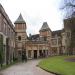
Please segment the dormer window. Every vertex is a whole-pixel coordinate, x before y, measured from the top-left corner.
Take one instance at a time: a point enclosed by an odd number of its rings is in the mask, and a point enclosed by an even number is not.
[[[21,36],[18,36],[18,40],[21,41]]]

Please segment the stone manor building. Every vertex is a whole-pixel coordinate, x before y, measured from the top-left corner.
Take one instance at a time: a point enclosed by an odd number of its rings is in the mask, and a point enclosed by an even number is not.
[[[51,31],[47,23],[48,22],[44,22],[40,30],[39,29],[39,34],[32,35],[31,34],[28,38],[26,30],[27,28],[26,22],[24,20],[21,14],[20,14],[17,20],[16,20],[14,24],[15,24],[16,39],[16,48],[17,56],[19,56],[19,58],[23,58],[22,57],[23,54],[27,56],[28,59],[37,58],[42,57],[46,57],[50,55],[50,49],[51,45],[50,47],[51,43],[50,45],[51,33]]]
[[[3,64],[11,64],[9,63],[13,62],[14,58],[18,58],[18,60],[19,60],[23,59],[21,58],[27,56],[27,59],[31,59],[38,58],[46,57],[56,55],[61,55],[66,54],[70,55],[71,54],[75,54],[75,17],[74,17],[67,19],[64,20],[64,28],[62,30],[52,31],[49,27],[47,23],[48,22],[43,22],[43,24],[41,28],[39,30],[39,34],[31,35],[28,36],[26,31],[27,29],[27,25],[23,18],[21,14],[19,16],[15,22],[14,21],[14,26],[12,23],[5,11],[1,4],[0,5],[0,55],[2,56],[2,60]]]

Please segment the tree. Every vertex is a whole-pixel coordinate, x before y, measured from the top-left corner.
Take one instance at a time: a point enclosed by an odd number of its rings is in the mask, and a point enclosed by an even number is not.
[[[66,18],[70,18],[75,16],[75,0],[64,0],[64,4],[61,9],[65,9],[66,14]]]

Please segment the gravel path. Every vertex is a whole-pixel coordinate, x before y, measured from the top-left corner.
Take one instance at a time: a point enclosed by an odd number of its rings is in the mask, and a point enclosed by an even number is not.
[[[35,66],[39,63],[40,60],[31,60],[26,63],[25,62],[23,63],[19,63],[8,68],[0,72],[1,74],[2,75],[55,75],[50,73],[49,73],[43,70],[38,67]]]

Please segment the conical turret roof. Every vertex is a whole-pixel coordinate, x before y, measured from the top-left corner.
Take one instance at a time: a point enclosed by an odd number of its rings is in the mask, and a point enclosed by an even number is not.
[[[47,22],[44,22],[40,30],[40,31],[49,30],[50,30],[49,26],[48,26]]]
[[[20,14],[16,21],[15,20],[15,24],[21,23],[25,23],[25,22],[21,14]]]

